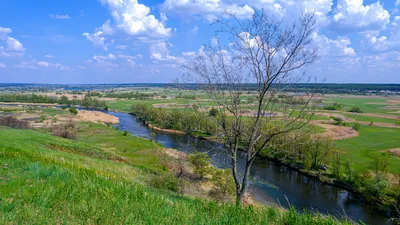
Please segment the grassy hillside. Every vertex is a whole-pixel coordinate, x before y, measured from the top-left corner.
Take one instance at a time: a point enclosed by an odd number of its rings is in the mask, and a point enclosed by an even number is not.
[[[123,136],[122,132],[100,125],[85,123],[81,124],[78,141],[67,140],[52,136],[44,132],[29,130],[16,130],[8,128],[0,127],[0,224],[21,224],[33,222],[39,224],[53,224],[57,223],[70,224],[233,224],[339,224],[337,220],[317,214],[300,214],[294,210],[286,211],[272,206],[244,208],[225,203],[221,203],[182,195],[168,191],[151,188],[146,183],[148,177],[156,176],[163,170],[159,161],[160,146],[146,140],[130,136]]]

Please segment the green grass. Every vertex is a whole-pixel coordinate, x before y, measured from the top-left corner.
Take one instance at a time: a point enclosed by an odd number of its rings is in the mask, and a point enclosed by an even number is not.
[[[336,103],[342,104],[344,108],[343,107],[342,111],[347,111],[351,109],[353,107],[360,107],[361,111],[365,113],[378,113],[387,114],[391,112],[391,111],[384,108],[386,106],[390,104],[369,104],[372,103],[386,103],[387,99],[385,98],[369,98],[367,95],[365,98],[361,98],[341,97],[332,97],[328,98],[327,103],[338,102]]]
[[[174,103],[183,103],[187,102],[187,100],[173,99],[149,99],[145,100],[120,100],[107,102],[107,104],[109,107],[109,109],[117,111],[125,112],[129,112],[133,104],[144,104],[150,107],[154,104]]]
[[[342,114],[345,115],[347,117],[352,118],[358,121],[371,122],[378,122],[389,123],[396,124],[396,122],[400,121],[400,120],[391,119],[387,118],[374,117],[370,116],[365,116],[361,113],[362,114],[351,114],[346,113]]]
[[[348,153],[346,157],[353,165],[355,169],[359,170],[362,169],[366,169],[371,167],[372,160],[380,151],[395,148],[400,148],[400,130],[393,128],[385,128],[379,127],[361,126],[359,132],[359,136],[354,138],[336,141],[338,147]],[[400,159],[393,156],[389,168],[389,172],[399,174],[400,172]]]
[[[134,154],[125,162],[116,159],[124,156],[118,154],[125,151],[140,152],[142,158],[154,154],[154,150],[158,146],[146,140],[129,136],[121,137],[122,133],[103,126],[92,125],[83,129],[82,134],[78,141],[73,141],[51,136],[43,132],[28,130],[17,130],[1,127],[0,132],[0,224],[24,224],[29,221],[38,224],[194,224],[336,224],[341,223],[331,217],[323,216],[319,214],[299,213],[294,210],[286,211],[273,206],[241,208],[231,204],[221,203],[184,196],[167,191],[150,188],[143,184],[143,177],[150,176],[154,173],[154,165],[147,166],[143,163],[138,165]]]

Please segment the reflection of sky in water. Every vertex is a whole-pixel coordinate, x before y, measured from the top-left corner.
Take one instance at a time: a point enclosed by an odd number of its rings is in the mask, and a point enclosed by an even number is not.
[[[286,207],[294,206],[299,209],[317,210],[323,213],[328,213],[337,216],[347,215],[357,221],[360,219],[368,224],[387,224],[387,218],[378,215],[374,215],[374,210],[361,202],[356,198],[347,192],[339,188],[332,186],[323,184],[314,178],[305,176],[287,167],[265,160],[256,160],[253,165],[251,171],[252,177],[250,190],[256,200],[263,203],[276,204]],[[165,147],[178,149],[182,151],[191,153],[195,150],[199,151],[208,152],[212,158],[213,164],[220,168],[228,168],[227,156],[221,154],[222,148],[221,144],[214,143],[199,139],[183,136],[157,133],[154,139]],[[133,135],[146,138],[150,138],[150,129],[142,123],[136,120],[134,116],[125,113],[109,112],[111,114],[119,117],[121,130],[129,130]],[[239,169],[243,169],[244,165],[244,159],[239,159]]]

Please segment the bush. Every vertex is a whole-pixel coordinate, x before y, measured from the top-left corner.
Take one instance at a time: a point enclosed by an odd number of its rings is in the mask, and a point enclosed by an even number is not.
[[[359,131],[360,125],[359,123],[355,123],[352,127],[353,130],[358,131]]]
[[[71,107],[70,109],[69,107],[69,112],[75,115],[79,114],[78,113],[78,111],[75,107]]]
[[[54,126],[51,129],[51,133],[52,135],[73,140],[76,139],[76,133],[77,133],[74,122],[71,121],[67,123]]]
[[[180,182],[178,178],[177,178],[173,175],[167,172],[164,172],[163,174],[157,175],[151,177],[150,182],[149,182],[152,187],[160,189],[169,190],[175,192],[179,192],[180,190]]]
[[[0,124],[1,126],[5,126],[17,129],[28,129],[29,127],[29,122],[24,120],[20,120],[11,116],[8,116],[4,117],[0,117]]]
[[[325,105],[324,110],[340,110],[342,107],[342,105],[335,102],[331,105],[326,106]]]
[[[338,125],[342,124],[343,120],[342,118],[337,117],[333,117],[334,123],[334,125]]]
[[[128,134],[129,134],[127,130],[126,129],[123,133],[123,136],[128,136]]]
[[[45,115],[41,115],[40,118],[40,122],[44,122],[47,118]]]
[[[235,185],[232,178],[231,171],[228,169],[224,170],[218,169],[216,169],[213,174],[212,180],[215,186],[215,189],[211,190],[209,194],[213,197],[217,199],[222,199],[226,196],[231,195],[233,195],[235,191]]]
[[[359,108],[361,107],[353,107],[348,111],[351,112],[358,113],[362,113],[361,109]]]
[[[213,107],[213,109],[212,107],[209,111],[209,115],[213,117],[216,117],[218,114],[219,113],[217,109]]]
[[[198,174],[200,179],[202,179],[207,175],[210,173],[210,167],[211,163],[210,160],[211,160],[209,155],[208,154],[203,152],[198,152],[196,151],[188,157],[189,162],[193,165],[193,167],[194,173]]]

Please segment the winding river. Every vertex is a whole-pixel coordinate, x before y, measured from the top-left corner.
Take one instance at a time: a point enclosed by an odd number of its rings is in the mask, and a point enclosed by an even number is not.
[[[367,224],[376,225],[391,224],[388,218],[378,213],[376,209],[361,201],[359,197],[342,189],[331,185],[325,184],[314,178],[302,174],[286,166],[271,161],[258,159],[254,162],[251,172],[252,176],[252,180],[250,188],[252,194],[256,200],[262,203],[273,203],[287,208],[293,206],[299,210],[317,211],[330,214],[337,217],[341,217],[345,216],[357,222],[361,221]],[[201,139],[191,137],[172,134],[156,133],[155,140],[165,147],[177,149],[181,151],[190,153],[195,150],[199,151],[208,152],[214,165],[220,168],[226,168],[228,165],[226,161],[227,158],[221,153],[222,146],[220,144]],[[121,130],[127,130],[133,135],[145,138],[150,138],[151,130],[142,122],[137,120],[135,116],[126,113],[116,112],[106,112],[119,118]],[[238,165],[244,165],[242,160]]]

